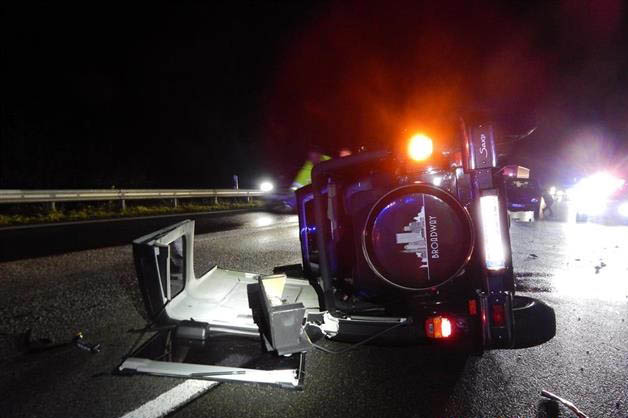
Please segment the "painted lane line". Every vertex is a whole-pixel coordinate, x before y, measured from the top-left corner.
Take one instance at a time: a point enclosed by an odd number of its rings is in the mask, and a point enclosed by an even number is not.
[[[211,388],[219,384],[218,382],[202,380],[187,380],[187,381],[160,395],[156,398],[144,404],[138,408],[125,414],[120,418],[159,418],[168,415],[187,403],[199,397]]]

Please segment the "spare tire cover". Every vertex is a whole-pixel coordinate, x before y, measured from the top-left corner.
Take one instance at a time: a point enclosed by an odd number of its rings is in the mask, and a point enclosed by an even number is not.
[[[398,188],[388,193],[378,200],[369,213],[363,234],[363,252],[368,264],[375,274],[393,286],[408,290],[418,290],[438,286],[459,274],[469,260],[473,247],[474,240],[472,223],[468,213],[452,195],[441,189],[425,184],[417,184]]]

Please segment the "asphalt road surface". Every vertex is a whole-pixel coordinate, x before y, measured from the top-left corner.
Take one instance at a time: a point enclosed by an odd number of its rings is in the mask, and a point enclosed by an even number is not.
[[[495,350],[479,358],[435,351],[429,347],[368,347],[339,356],[315,352],[308,354],[305,391],[295,392],[268,386],[187,382],[172,378],[142,376],[122,377],[110,374],[137,336],[126,331],[145,325],[137,310],[139,299],[130,245],[118,246],[0,263],[0,394],[0,414],[4,417],[84,417],[159,416],[169,412],[178,417],[261,417],[497,416],[574,416],[566,409],[538,396],[542,388],[569,399],[590,416],[628,417],[628,226],[595,225],[549,221],[511,224],[513,258],[519,292],[547,301],[557,311],[557,337],[542,346],[521,350]],[[214,232],[198,234],[195,241],[195,271],[201,272],[214,262],[223,267],[269,274],[274,266],[300,262],[296,217],[253,212],[222,216]],[[102,351],[95,355],[68,345],[36,354],[23,354],[25,330],[32,329],[31,340],[49,339],[58,344],[69,340],[80,330],[87,340],[102,344]],[[332,347],[345,347],[340,343],[327,343]]]
[[[0,261],[5,261],[59,254],[80,250],[126,244],[138,237],[185,219],[194,219],[196,223],[196,229],[198,233],[205,233],[245,227],[251,218],[245,214],[251,211],[247,209],[237,210],[195,213],[172,214],[138,218],[122,218],[111,220],[98,220],[29,226],[13,226],[0,228]],[[251,219],[254,223],[256,218]]]

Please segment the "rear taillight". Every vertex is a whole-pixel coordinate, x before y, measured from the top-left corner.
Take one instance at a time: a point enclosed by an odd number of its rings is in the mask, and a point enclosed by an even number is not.
[[[492,318],[493,326],[500,327],[506,326],[505,325],[505,309],[504,305],[500,304],[494,304],[492,307]]]
[[[486,194],[480,197],[481,220],[485,258],[486,266],[488,270],[500,270],[505,268],[505,249],[502,237],[499,202],[497,194]]]
[[[453,329],[451,321],[448,318],[440,316],[436,316],[434,317],[429,317],[425,322],[425,329],[427,337],[432,338],[438,339],[450,337],[453,333]]]
[[[478,310],[477,307],[477,301],[473,299],[472,299],[468,301],[468,306],[469,314],[473,316],[477,315]]]

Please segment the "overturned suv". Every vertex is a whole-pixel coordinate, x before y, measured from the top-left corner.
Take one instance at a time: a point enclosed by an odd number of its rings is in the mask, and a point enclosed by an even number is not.
[[[298,208],[304,271],[317,286],[321,307],[341,320],[337,339],[357,339],[371,335],[377,329],[399,322],[405,324],[389,331],[388,339],[439,340],[468,347],[475,352],[496,348],[522,348],[544,343],[555,335],[555,317],[552,308],[537,300],[515,295],[515,291],[504,180],[497,165],[493,127],[489,123],[461,129],[459,149],[433,150],[431,139],[420,134],[411,138],[407,153],[375,152],[324,162],[313,168],[313,184],[297,191]]]
[[[489,124],[478,124],[468,128],[463,125],[455,148],[438,149],[427,136],[413,136],[406,152],[367,152],[318,164],[312,171],[312,184],[296,191],[302,261],[299,277],[276,274],[268,276],[224,270],[214,266],[199,278],[193,273],[193,221],[186,221],[134,241],[134,256],[145,308],[152,324],[145,329],[157,334],[140,348],[132,351],[118,369],[124,373],[140,373],[231,381],[260,382],[295,388],[303,386],[303,355],[312,347],[331,351],[313,342],[312,330],[330,339],[359,344],[374,340],[380,343],[429,342],[458,347],[478,354],[488,349],[529,347],[549,341],[555,334],[555,311],[539,300],[516,295],[512,263],[504,180],[497,165],[493,127]],[[283,361],[291,356],[293,367],[266,361],[250,350],[243,364],[225,364],[219,356],[218,364],[201,363],[199,354],[185,359],[191,348],[217,351],[225,334],[234,338],[252,338],[262,342],[263,352]],[[161,341],[164,350],[151,347],[151,341]],[[245,345],[228,343],[228,352]]]

